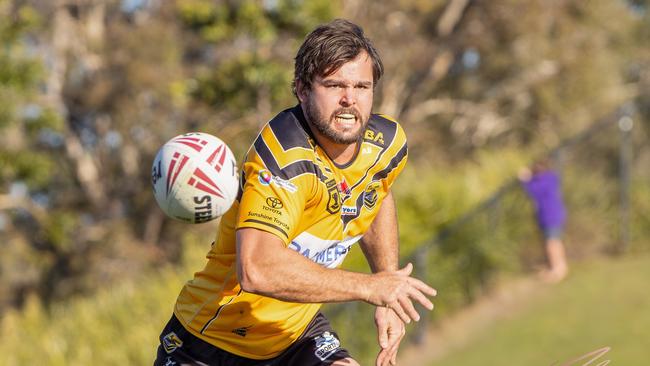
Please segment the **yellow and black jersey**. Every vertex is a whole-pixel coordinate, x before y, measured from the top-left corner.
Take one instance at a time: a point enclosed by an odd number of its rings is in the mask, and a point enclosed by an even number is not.
[[[270,232],[279,238],[292,250],[325,267],[334,268],[340,265],[353,244],[359,240],[371,224],[392,184],[405,165],[407,158],[407,147],[405,134],[397,122],[383,115],[372,115],[365,131],[362,144],[358,144],[355,158],[349,164],[339,165],[332,161],[315,141],[307,125],[300,105],[279,114],[264,127],[249,150],[241,172],[239,196],[232,208],[222,217],[216,241],[208,255],[208,263],[182,290],[175,307],[175,314],[188,330],[198,337],[224,350],[247,358],[266,359],[277,356],[298,338],[319,309],[320,304],[290,303],[242,291],[238,282],[235,266],[235,231],[240,228],[253,228]]]

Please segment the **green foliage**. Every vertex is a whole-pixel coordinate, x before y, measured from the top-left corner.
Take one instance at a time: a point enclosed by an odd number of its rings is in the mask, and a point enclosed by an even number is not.
[[[62,365],[120,365],[129,364],[136,365],[151,364],[155,356],[158,340],[158,335],[171,315],[174,301],[185,279],[190,278],[192,271],[202,265],[207,248],[206,240],[194,241],[189,236],[184,243],[184,263],[179,269],[167,266],[116,285],[98,288],[96,296],[89,298],[76,297],[63,304],[56,305],[48,309],[35,297],[30,297],[23,311],[10,311],[1,318],[0,334],[7,338],[0,347],[3,353],[0,357],[0,363],[4,365],[26,365],[33,364]],[[39,352],[34,352],[34,344],[38,345]]]
[[[266,61],[254,54],[242,54],[239,58],[227,61],[218,68],[211,70],[203,76],[198,76],[198,85],[193,94],[197,98],[209,104],[215,108],[230,108],[239,116],[246,114],[250,101],[265,97],[270,98],[270,102],[274,105],[280,105],[287,102],[289,98],[289,88],[286,87],[291,83],[292,75],[291,71],[279,63]]]

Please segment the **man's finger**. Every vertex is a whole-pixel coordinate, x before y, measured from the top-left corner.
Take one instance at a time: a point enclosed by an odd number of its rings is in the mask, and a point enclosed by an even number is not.
[[[410,279],[409,277],[409,284],[417,289],[426,295],[431,296],[435,296],[437,295],[437,291],[422,281],[416,278],[411,277]]]
[[[408,293],[409,297],[423,305],[423,306],[429,310],[432,310],[434,306],[432,302],[421,292],[414,288],[412,288]]]
[[[378,342],[382,349],[383,348],[387,348],[389,343],[388,327],[386,319],[381,319],[377,321]]]
[[[396,357],[397,351],[399,347],[399,343],[395,345],[386,350],[386,355],[384,358],[385,364],[390,365],[395,365],[396,363]]]
[[[405,324],[409,324],[411,320],[409,316],[405,313],[401,306],[399,302],[396,301],[396,302],[389,304],[389,308],[393,310]]]
[[[392,354],[392,356],[390,362],[393,365],[397,365],[397,364],[396,360],[399,347],[396,347],[395,351]]]
[[[402,307],[406,313],[411,319],[415,321],[419,321],[420,317],[418,313],[414,307],[411,301],[408,297],[404,297],[399,299],[399,302]]]
[[[390,362],[390,356],[388,352],[388,349],[382,349],[379,353],[377,357],[375,365],[378,366],[383,366],[388,363]]]

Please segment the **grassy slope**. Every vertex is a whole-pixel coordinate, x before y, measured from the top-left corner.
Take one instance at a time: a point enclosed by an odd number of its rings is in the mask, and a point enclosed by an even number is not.
[[[600,260],[575,266],[569,279],[548,292],[545,298],[499,323],[495,326],[476,335],[473,342],[432,365],[438,366],[503,365],[548,365],[563,363],[605,346],[611,347],[611,351],[595,363],[609,360],[616,365],[647,365],[650,353],[650,287],[648,283],[650,276],[650,255],[632,256],[613,261]],[[574,364],[583,365],[586,360]]]

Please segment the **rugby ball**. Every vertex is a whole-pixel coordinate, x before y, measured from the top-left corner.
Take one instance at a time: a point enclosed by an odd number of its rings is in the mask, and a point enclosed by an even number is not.
[[[238,191],[238,181],[236,163],[233,154],[227,145],[217,137],[204,133],[196,132],[177,136],[168,141],[159,149],[153,163],[151,173],[153,190],[156,201],[167,216],[182,221],[190,223],[203,223],[222,216],[232,206]]]

